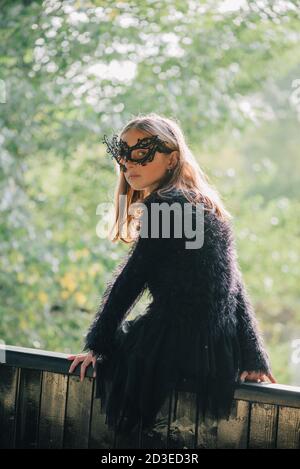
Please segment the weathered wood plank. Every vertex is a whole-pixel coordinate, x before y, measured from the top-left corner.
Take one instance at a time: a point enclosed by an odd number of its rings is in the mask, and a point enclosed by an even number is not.
[[[37,448],[38,442],[39,413],[40,407],[42,372],[38,370],[26,369],[21,369],[20,376],[20,381],[17,405],[17,421],[16,444],[16,448]]]
[[[96,387],[96,383],[94,379],[92,406],[91,425],[89,443],[89,448],[108,449],[113,449],[115,446],[115,432],[112,430],[110,430],[105,422],[106,416],[105,412],[101,412],[101,399],[95,399]]]
[[[254,448],[263,449],[271,449],[275,448],[276,444],[277,423],[278,411],[278,407],[270,404],[253,403],[251,404],[250,423],[249,448],[254,449]]]
[[[217,438],[217,448],[222,449],[243,449],[247,448],[248,440],[248,431],[249,417],[250,403],[245,401],[239,400],[233,400],[231,412],[229,420],[224,419],[220,419],[218,423]]]
[[[13,366],[17,367],[44,371],[48,371],[56,373],[68,374],[68,371],[70,366],[70,362],[67,358],[69,354],[38,349],[27,348],[8,345],[5,345],[6,360],[5,364],[8,366]],[[89,366],[86,371],[86,376],[91,377],[93,376],[93,370],[92,366]],[[80,371],[80,367],[78,367],[74,370],[73,375],[79,376]]]
[[[278,427],[277,442],[277,448],[284,449],[300,449],[300,409],[280,406],[279,409]]]
[[[67,399],[65,420],[64,433],[64,448],[88,448],[92,398],[93,384],[93,378],[85,377],[81,383],[79,377],[75,376],[69,376],[68,378]]]
[[[217,447],[217,440],[218,420],[214,419],[208,413],[204,420],[200,414],[199,418],[196,432],[197,436],[196,443],[196,448],[207,449],[205,448],[216,449]]]
[[[174,402],[175,400],[174,391],[170,391],[169,395],[167,396],[156,417],[156,420],[153,426],[148,431],[144,430],[142,433],[142,438],[141,447],[147,449],[162,449],[170,447],[170,427],[172,415],[174,414]]]
[[[187,449],[195,447],[196,417],[197,405],[196,401],[197,397],[195,393],[178,391],[179,392],[175,392],[174,415],[171,420],[170,429],[170,437],[169,448],[180,448]]]
[[[40,412],[39,427],[39,436],[38,447],[46,449],[49,448],[63,448],[64,421],[66,402],[66,396],[68,376],[49,372],[44,372],[43,374]]]
[[[195,447],[204,449],[208,448],[217,449],[217,440],[218,420],[211,415],[209,411],[206,411],[206,415],[203,418],[201,407],[202,409],[201,396],[197,395],[197,409],[196,430]]]
[[[16,417],[16,406],[18,385],[19,373],[19,369],[15,367],[8,367],[3,364],[0,364],[0,436],[1,434],[0,443],[0,449],[9,448],[15,448]]]
[[[259,402],[267,404],[280,405],[292,407],[300,408],[300,387],[295,386],[283,385],[267,383],[252,383],[248,382],[238,386],[235,391],[234,398],[238,400],[243,400],[253,402]]]
[[[128,434],[123,432],[122,433],[116,432],[115,448],[120,449],[137,449],[141,447],[141,421],[140,421],[136,429],[130,431]]]

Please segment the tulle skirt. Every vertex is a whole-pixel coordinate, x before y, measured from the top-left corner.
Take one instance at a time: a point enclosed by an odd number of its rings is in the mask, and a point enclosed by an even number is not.
[[[100,356],[96,364],[96,391],[95,398],[101,398],[101,411],[106,413],[106,424],[119,432],[135,431],[141,420],[143,429],[150,429],[155,423],[156,416],[172,389],[176,390],[183,383],[189,386],[189,391],[198,393],[201,411],[204,418],[207,413],[216,418],[223,417],[228,418],[235,389],[238,380],[240,351],[235,329],[231,324],[221,333],[216,336],[211,333],[205,325],[193,318],[193,313],[188,314],[186,310],[180,316],[180,309],[176,312],[167,311],[166,307],[155,303],[149,305],[145,313],[138,316],[131,321],[125,320],[117,329],[114,339],[115,344],[113,355],[105,359]]]

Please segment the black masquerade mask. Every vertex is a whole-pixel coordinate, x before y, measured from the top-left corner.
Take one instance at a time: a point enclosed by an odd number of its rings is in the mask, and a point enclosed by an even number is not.
[[[103,141],[107,146],[106,152],[111,154],[111,157],[115,159],[121,168],[121,171],[126,172],[127,170],[126,166],[120,161],[131,161],[144,166],[145,165],[153,160],[156,151],[163,153],[170,153],[174,150],[167,147],[164,141],[161,140],[157,135],[140,139],[139,138],[135,145],[129,147],[127,143],[121,139],[119,141],[117,135],[115,135],[109,140],[105,134],[103,140]]]

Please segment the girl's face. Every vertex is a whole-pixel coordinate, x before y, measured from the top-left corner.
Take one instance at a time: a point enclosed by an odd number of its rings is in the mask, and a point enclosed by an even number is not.
[[[165,177],[168,168],[174,168],[174,162],[176,165],[176,159],[178,152],[174,150],[171,154],[161,153],[156,151],[154,158],[151,162],[149,162],[144,166],[131,161],[127,161],[121,162],[126,166],[127,170],[124,174],[125,179],[134,190],[145,190],[145,197],[152,192],[158,185],[161,179]],[[127,145],[132,146],[136,144],[138,140],[147,137],[153,136],[137,129],[130,129],[121,136],[122,140],[127,143]]]

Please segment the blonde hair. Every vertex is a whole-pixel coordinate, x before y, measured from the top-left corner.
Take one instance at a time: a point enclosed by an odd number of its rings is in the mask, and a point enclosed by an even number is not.
[[[167,146],[179,152],[177,164],[169,177],[160,182],[159,186],[155,190],[158,195],[162,195],[175,188],[180,189],[190,203],[195,204],[200,202],[204,204],[204,209],[214,211],[221,219],[228,220],[233,217],[226,209],[216,188],[209,182],[209,178],[200,167],[195,157],[188,146],[183,133],[178,123],[173,119],[162,116],[153,112],[146,114],[139,114],[128,122],[120,131],[118,137],[121,138],[125,133],[131,129],[137,129],[151,135],[158,135],[160,139],[166,142]],[[119,225],[120,218],[119,201],[119,195],[126,195],[126,213],[128,214],[128,209],[132,203],[138,202],[142,202],[144,198],[144,190],[134,190],[128,183],[116,161],[116,167],[119,177],[114,194],[115,209],[114,224],[110,233],[114,230],[114,235],[110,238],[113,243],[120,240],[126,243],[133,242],[132,238],[125,238],[120,234]],[[133,215],[126,215],[125,224],[127,228],[132,220]]]

